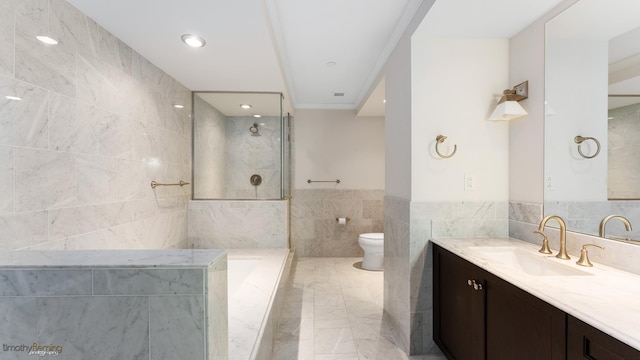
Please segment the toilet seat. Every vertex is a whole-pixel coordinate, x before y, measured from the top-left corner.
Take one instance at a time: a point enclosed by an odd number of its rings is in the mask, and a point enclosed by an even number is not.
[[[367,240],[378,241],[383,241],[384,239],[384,233],[363,233],[365,234],[360,234],[359,237]]]

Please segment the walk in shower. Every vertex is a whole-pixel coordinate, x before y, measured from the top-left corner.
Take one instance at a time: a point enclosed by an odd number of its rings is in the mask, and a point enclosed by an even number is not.
[[[287,199],[290,195],[290,167],[291,153],[290,134],[291,116],[283,112],[283,97],[281,93],[215,92],[193,92],[193,200],[225,199],[230,200],[266,200]]]

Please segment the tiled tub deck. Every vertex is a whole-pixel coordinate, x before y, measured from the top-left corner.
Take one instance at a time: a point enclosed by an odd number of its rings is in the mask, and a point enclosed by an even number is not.
[[[49,355],[64,359],[100,359],[105,358],[158,360],[167,359],[200,359],[207,360],[228,359],[227,257],[224,250],[89,250],[85,251],[24,251],[0,253],[0,359],[33,359],[33,355]]]

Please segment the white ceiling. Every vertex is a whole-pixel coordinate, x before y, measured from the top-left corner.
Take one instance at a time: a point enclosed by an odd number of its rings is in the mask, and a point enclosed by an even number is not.
[[[559,4],[564,0],[438,0],[434,4],[414,35],[421,36],[475,37],[480,38],[502,38],[507,39],[512,37]]]
[[[282,92],[294,108],[363,109],[362,115],[380,115],[382,92],[373,90],[378,83],[384,63],[422,2],[431,0],[194,0],[111,0],[107,1],[85,0],[67,0],[72,4],[191,90],[228,91]],[[563,0],[437,0],[416,33],[429,35],[509,38]],[[199,49],[190,48],[181,43],[180,36],[187,32],[205,37],[208,45]],[[375,110],[369,110],[365,102],[369,93],[377,94]],[[337,91],[345,96],[333,96]]]

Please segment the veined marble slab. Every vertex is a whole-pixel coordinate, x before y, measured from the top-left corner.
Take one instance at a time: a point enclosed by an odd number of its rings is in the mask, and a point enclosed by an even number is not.
[[[0,358],[25,359],[43,342],[55,356],[61,355],[66,359],[102,358],[163,360],[168,359],[220,360],[228,358],[227,258],[225,250],[82,250],[78,251],[13,251],[0,253],[0,337],[7,345],[0,349]]]
[[[594,267],[582,267],[575,263],[580,257],[576,254],[568,254],[573,258],[569,261],[556,259],[554,255],[546,255],[538,253],[539,246],[518,239],[432,239],[432,241],[445,249],[482,268],[573,316],[635,348],[640,350],[640,333],[637,328],[640,323],[640,307],[637,302],[640,297],[640,275],[616,269],[593,261]],[[479,247],[506,247],[519,249],[554,263],[558,263],[587,274],[586,276],[536,276],[527,274],[502,261],[486,257],[472,248]],[[593,249],[589,252],[604,251],[608,250]],[[557,243],[550,239],[552,246]]]
[[[12,251],[0,252],[0,269],[5,268],[118,268],[154,268],[158,267],[167,268],[207,268],[225,254],[225,250],[213,249],[181,250],[161,250],[65,250],[57,251],[53,250],[39,251]]]

